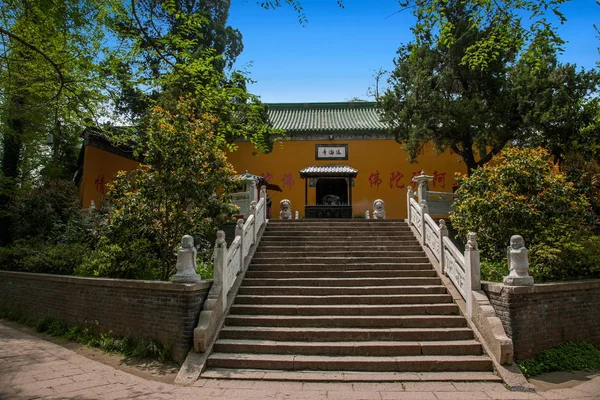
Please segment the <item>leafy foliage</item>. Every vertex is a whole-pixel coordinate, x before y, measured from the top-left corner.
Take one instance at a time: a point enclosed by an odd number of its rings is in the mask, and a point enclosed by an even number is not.
[[[584,342],[566,342],[540,352],[536,358],[522,361],[517,361],[517,364],[525,376],[529,377],[555,371],[569,371],[596,370],[600,370],[600,347],[590,343]]]
[[[65,321],[50,316],[39,318],[35,318],[27,317],[21,312],[0,304],[0,318],[5,318],[35,328],[37,332],[45,333],[51,336],[61,337],[74,342],[100,349],[106,352],[118,353],[129,357],[146,358],[153,358],[163,361],[172,361],[170,353],[170,345],[166,346],[151,340],[142,338],[119,337],[111,334],[101,333],[95,333],[92,326],[81,327],[68,325]]]
[[[473,10],[468,22],[468,28],[481,31],[482,35],[475,41],[469,44],[460,59],[461,63],[473,69],[486,68],[492,63],[499,61],[506,48],[513,48],[517,51],[524,51],[529,60],[534,61],[539,55],[539,42],[554,51],[560,50],[563,43],[548,18],[548,14],[558,17],[561,24],[567,20],[560,10],[560,5],[569,0],[506,0],[502,1],[484,0],[469,0],[461,2]],[[455,28],[455,22],[447,11],[448,0],[400,0],[399,5],[405,9],[412,9],[414,14],[419,20],[414,29],[416,34],[426,36],[432,33],[437,35],[437,42],[445,46],[451,46],[461,39],[461,34]]]
[[[574,65],[561,65],[557,60],[557,49],[552,43],[553,31],[543,28],[528,44],[528,51],[523,50],[523,29],[512,26],[517,8],[523,7],[541,17],[543,10],[539,5],[545,2],[511,1],[501,3],[517,7],[504,12],[504,6],[485,0],[425,0],[405,2],[415,6],[414,11],[417,21],[413,28],[414,40],[399,49],[394,68],[388,80],[388,87],[378,99],[383,118],[391,127],[391,131],[408,153],[411,161],[417,159],[425,143],[433,143],[440,152],[449,149],[460,156],[466,165],[469,173],[485,164],[507,144],[513,142],[530,146],[542,145],[550,149],[559,160],[566,151],[597,146],[599,104],[595,97],[600,79],[596,72],[578,71]]]
[[[100,245],[89,262],[79,271],[88,275],[130,278],[151,275],[158,276],[166,281],[175,270],[175,252],[183,235],[206,236],[231,215],[234,210],[229,201],[230,194],[235,185],[232,166],[228,163],[223,150],[226,143],[224,135],[217,128],[220,119],[208,113],[197,117],[196,102],[188,98],[179,100],[175,113],[171,113],[159,107],[154,108],[138,151],[143,152],[146,164],[132,172],[119,174],[114,182],[110,184],[107,199],[110,210],[101,231]],[[134,271],[137,264],[141,270]]]
[[[508,148],[502,151],[493,165],[487,165],[477,170],[469,177],[463,176],[457,178],[460,185],[455,211],[451,215],[452,225],[464,239],[469,231],[477,232],[482,257],[488,258],[490,274],[495,276],[498,266],[493,262],[501,262],[506,259],[506,247],[510,236],[517,234],[523,236],[528,248],[532,275],[538,281],[572,279],[600,276],[600,271],[597,266],[599,252],[587,246],[596,244],[599,239],[589,236],[588,230],[590,219],[589,204],[583,195],[577,193],[571,182],[553,165],[549,152],[541,148],[531,149]]]

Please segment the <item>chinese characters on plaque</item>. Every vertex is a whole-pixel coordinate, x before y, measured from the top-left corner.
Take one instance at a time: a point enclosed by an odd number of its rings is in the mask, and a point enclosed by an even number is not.
[[[348,160],[348,144],[338,145],[327,145],[315,144],[315,160]]]

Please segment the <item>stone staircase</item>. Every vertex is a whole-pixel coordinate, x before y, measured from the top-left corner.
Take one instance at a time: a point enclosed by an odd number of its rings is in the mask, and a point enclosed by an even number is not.
[[[274,379],[285,377],[271,372],[286,371],[285,378],[307,380],[308,371],[320,371],[320,380],[344,380],[352,373],[353,380],[401,380],[408,372],[418,380],[501,380],[492,372],[493,366],[445,288],[410,229],[404,221],[384,220],[272,220],[268,224],[208,361],[204,377],[233,378],[266,377],[259,372],[270,372]]]

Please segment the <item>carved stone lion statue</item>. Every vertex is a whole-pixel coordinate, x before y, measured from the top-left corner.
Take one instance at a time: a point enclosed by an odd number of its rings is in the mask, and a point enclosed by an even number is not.
[[[280,219],[292,219],[291,204],[290,200],[286,199],[284,199],[280,201]]]
[[[378,199],[374,201],[373,206],[373,213],[372,215],[373,219],[384,219],[386,218],[385,205],[384,201],[382,199]]]

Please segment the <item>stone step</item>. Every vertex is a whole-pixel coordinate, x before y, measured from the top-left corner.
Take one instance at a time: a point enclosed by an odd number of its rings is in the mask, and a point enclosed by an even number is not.
[[[273,263],[255,264],[251,263],[248,271],[331,271],[329,272],[337,271],[340,273],[352,271],[375,271],[388,270],[405,271],[412,270],[433,269],[430,263],[379,263],[375,264],[369,263],[328,264],[320,263],[293,263],[279,264]]]
[[[371,232],[365,232],[361,230],[356,230],[344,232],[332,232],[312,230],[302,231],[290,230],[289,232],[275,231],[265,231],[262,237],[266,239],[282,236],[290,238],[300,239],[309,238],[313,239],[318,238],[325,240],[334,239],[359,238],[368,237],[373,239],[382,238],[386,238],[390,239],[395,238],[401,239],[402,238],[414,238],[413,233],[408,231],[382,232],[378,230]]]
[[[311,250],[299,251],[292,251],[292,250],[281,252],[257,252],[252,259],[279,259],[283,257],[286,258],[327,258],[343,256],[345,258],[350,257],[359,258],[376,258],[378,259],[382,257],[392,258],[413,257],[425,257],[424,250],[414,251],[405,250],[385,251],[370,250],[362,251],[349,248],[344,251]]]
[[[318,245],[329,244],[338,246],[347,245],[384,245],[407,244],[414,245],[419,243],[414,236],[398,237],[392,238],[387,236],[379,238],[368,236],[370,235],[360,236],[330,237],[317,237],[308,235],[301,237],[294,237],[286,235],[274,235],[270,236],[262,236],[260,243],[262,244],[279,245],[288,245],[288,242],[298,245]]]
[[[428,258],[424,256],[420,257],[417,256],[413,257],[404,256],[398,257],[376,257],[372,256],[368,257],[346,257],[342,256],[332,257],[320,257],[308,256],[306,257],[280,257],[276,259],[264,258],[259,258],[253,257],[252,262],[253,265],[266,264],[271,264],[275,262],[278,264],[296,264],[305,262],[309,264],[319,263],[320,264],[340,264],[344,265],[350,263],[370,263],[374,264],[381,263],[424,263],[428,262]]]
[[[323,328],[307,327],[300,329],[292,327],[236,326],[225,325],[220,331],[219,339],[269,340],[280,341],[306,341],[310,342],[331,341],[341,342],[348,341],[441,341],[473,340],[473,331],[467,327],[445,328],[386,328],[382,329],[368,328]]]
[[[386,245],[380,245],[376,244],[370,245],[364,245],[360,244],[352,245],[345,244],[341,245],[332,245],[326,242],[320,242],[312,244],[313,245],[289,243],[283,244],[259,244],[256,252],[273,252],[279,254],[289,251],[295,252],[300,251],[319,251],[323,250],[332,251],[345,251],[349,250],[358,251],[422,251],[422,247],[415,241],[415,243],[403,242],[394,243]]]
[[[214,351],[218,353],[243,353],[276,354],[318,355],[339,356],[407,356],[430,355],[482,355],[482,350],[481,344],[474,340],[455,341],[411,342],[386,341],[348,342],[292,342],[256,340],[222,339],[215,342]]]
[[[303,293],[295,295],[286,293],[280,295],[276,295],[270,290],[266,290],[266,295],[239,293],[235,300],[235,304],[282,305],[379,305],[418,304],[448,303],[452,303],[452,297],[444,291],[444,293],[434,294],[408,294],[404,291],[403,294],[388,294],[362,295],[359,297],[355,295],[311,295]]]
[[[328,371],[351,370],[357,371],[424,372],[457,371],[489,371],[493,368],[491,360],[485,356],[417,356],[393,357],[323,356],[291,355],[213,353],[208,360],[208,367],[225,368],[264,369],[269,370],[319,370]]]
[[[253,268],[246,273],[245,279],[292,278],[379,278],[410,277],[437,277],[436,271],[432,269],[424,270],[395,270],[391,269],[377,270],[352,270],[348,271],[340,270],[327,271],[321,270],[320,271],[284,270],[271,269],[267,271],[258,271]]]
[[[297,286],[248,286],[242,285],[239,289],[239,294],[244,295],[317,295],[323,296],[328,295],[357,295],[361,296],[370,295],[416,294],[445,294],[447,289],[443,286],[390,286],[382,287],[376,286],[354,287]]]
[[[407,226],[400,226],[378,227],[374,226],[370,227],[321,227],[315,226],[311,227],[309,226],[300,228],[279,226],[275,227],[270,226],[265,229],[265,233],[278,233],[285,234],[302,232],[308,234],[317,233],[321,235],[342,234],[348,233],[349,234],[353,234],[357,232],[362,232],[363,234],[378,233],[386,233],[390,234],[401,233],[409,233],[413,231]]]
[[[298,305],[248,304],[234,304],[231,308],[230,313],[237,315],[289,315],[312,316],[326,315],[330,316],[335,315],[459,315],[459,309],[457,305],[453,303],[443,303],[439,304],[422,304],[388,305],[345,304],[337,305]]]
[[[354,327],[359,328],[430,328],[453,327],[463,327],[467,326],[465,318],[459,315],[424,315],[392,316],[388,315],[382,316],[375,316],[371,315],[365,316],[342,316],[336,315],[314,316],[260,315],[235,315],[229,314],[226,318],[225,324],[231,326],[291,327],[303,328],[308,327],[350,328]]]
[[[388,372],[371,372],[365,371],[361,372],[351,371],[288,371],[266,370],[256,370],[213,368],[202,373],[202,378],[209,379],[248,380],[302,382],[332,382],[361,383],[390,382],[399,385],[399,392],[401,387],[400,382],[447,382],[451,381],[462,382],[502,382],[501,378],[493,372],[474,371],[460,372]]]
[[[377,224],[382,226],[387,225],[408,225],[404,219],[383,219],[385,220],[365,219],[314,219],[306,218],[295,220],[284,220],[277,218],[269,219],[268,225],[291,225],[293,224],[298,226],[307,225],[325,225],[348,226],[359,225],[363,226],[368,225],[373,225]]]
[[[382,287],[393,286],[406,286],[425,285],[441,285],[441,280],[437,277],[403,277],[377,278],[327,278],[322,278],[251,278],[245,278],[241,285],[246,287],[257,286],[302,286],[347,287],[369,287],[378,286]]]

